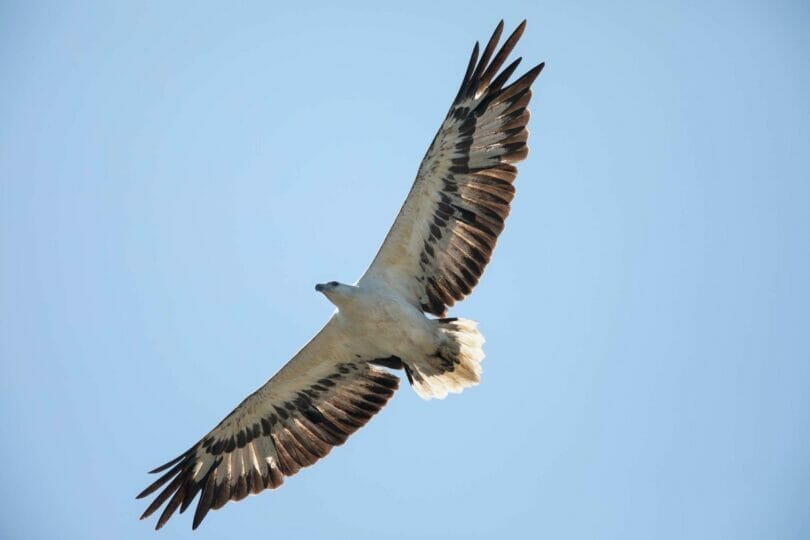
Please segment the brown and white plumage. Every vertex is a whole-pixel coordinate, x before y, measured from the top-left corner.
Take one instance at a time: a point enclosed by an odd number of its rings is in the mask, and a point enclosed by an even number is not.
[[[212,431],[186,452],[151,472],[158,473],[169,470],[137,496],[141,498],[163,488],[141,517],[148,517],[165,502],[169,502],[158,520],[157,529],[161,528],[179,507],[181,514],[201,491],[193,523],[195,529],[210,509],[219,509],[230,500],[237,501],[253,493],[280,486],[285,476],[290,476],[328,454],[332,447],[341,444],[383,407],[398,387],[399,378],[370,363],[375,357],[362,354],[331,320],[309,343],[268,382],[248,397]]]
[[[515,191],[513,184],[517,171],[513,163],[523,160],[527,154],[530,86],[545,64],[538,64],[509,86],[503,86],[522,60],[517,59],[497,74],[525,29],[524,20],[495,54],[503,28],[502,20],[478,60],[479,47],[476,43],[459,91],[444,121],[420,165],[415,182],[401,210],[376,257],[361,281],[382,280],[416,303],[425,312],[443,317],[449,307],[469,294],[480,278],[503,228]]]
[[[459,91],[420,167],[414,185],[371,266],[355,286],[332,282],[315,287],[339,308],[327,325],[263,386],[249,396],[212,430],[186,452],[151,472],[163,474],[137,497],[158,493],[141,517],[148,517],[165,504],[156,526],[159,530],[178,509],[183,512],[198,498],[192,527],[196,528],[210,510],[280,485],[284,478],[317,461],[362,426],[388,402],[400,380],[387,369],[404,369],[410,383],[422,398],[439,398],[479,383],[483,338],[472,320],[426,318],[425,313],[444,316],[448,307],[466,296],[477,283],[490,257],[514,196],[515,163],[527,156],[530,86],[544,65],[536,66],[514,82],[506,86],[520,59],[501,69],[525,28],[524,20],[496,53],[504,22],[500,23],[480,56],[477,42]]]

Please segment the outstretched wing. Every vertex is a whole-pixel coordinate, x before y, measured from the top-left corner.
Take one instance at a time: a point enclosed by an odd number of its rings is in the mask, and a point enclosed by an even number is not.
[[[219,509],[229,501],[239,501],[249,494],[280,486],[285,476],[290,476],[328,454],[332,447],[341,444],[384,406],[398,386],[399,378],[369,363],[375,359],[354,348],[332,319],[302,350],[262,387],[249,396],[214,429],[182,455],[150,472],[157,473],[169,470],[137,496],[143,498],[162,488],[140,519],[148,517],[168,500],[155,528],[160,529],[179,507],[182,514],[200,492],[193,523],[195,530],[210,509]]]
[[[393,288],[423,311],[444,317],[448,307],[469,294],[480,278],[503,228],[515,190],[512,184],[518,171],[513,164],[524,159],[528,152],[526,126],[530,116],[527,107],[531,97],[530,86],[545,65],[539,64],[508,86],[503,86],[518,66],[520,58],[500,70],[525,28],[524,20],[493,57],[504,26],[501,20],[478,61],[479,47],[476,43],[458,94],[422,162],[411,190],[380,250],[360,282],[380,281]]]

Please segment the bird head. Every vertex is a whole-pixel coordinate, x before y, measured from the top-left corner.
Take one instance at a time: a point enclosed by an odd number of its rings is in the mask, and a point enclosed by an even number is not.
[[[329,281],[331,282],[318,284],[315,286],[315,290],[325,295],[329,301],[339,308],[348,308],[354,304],[354,300],[357,298],[358,288],[355,286],[345,284],[335,281]]]
[[[336,281],[331,281],[327,283],[320,283],[315,285],[315,291],[323,293],[326,295],[337,290],[341,284]]]

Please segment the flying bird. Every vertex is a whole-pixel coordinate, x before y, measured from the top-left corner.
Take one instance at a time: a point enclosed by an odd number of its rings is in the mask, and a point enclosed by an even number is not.
[[[527,156],[530,87],[545,65],[541,63],[506,85],[522,59],[518,58],[501,69],[525,29],[525,19],[496,51],[504,27],[501,20],[481,54],[476,42],[458,93],[420,165],[412,188],[370,267],[354,286],[333,281],[315,285],[338,309],[320,332],[267,382],[246,398],[208,434],[179,456],[150,472],[163,474],[136,497],[141,499],[161,490],[142,515],[143,520],[166,503],[155,528],[160,529],[178,508],[182,514],[199,494],[192,526],[195,530],[210,510],[281,485],[284,478],[319,460],[370,420],[390,400],[401,380],[393,372],[402,370],[416,393],[424,399],[443,398],[480,382],[483,338],[474,321],[446,316],[448,308],[467,296],[479,280],[491,256],[515,193],[516,164]]]

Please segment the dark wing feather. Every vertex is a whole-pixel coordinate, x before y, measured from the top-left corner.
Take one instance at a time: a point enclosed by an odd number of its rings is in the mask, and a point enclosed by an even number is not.
[[[159,530],[177,510],[184,512],[199,494],[192,526],[195,530],[210,510],[220,508],[230,501],[238,501],[249,495],[280,486],[285,476],[290,476],[328,454],[333,447],[341,444],[384,406],[398,387],[399,378],[373,365],[376,359],[355,351],[347,358],[345,343],[330,323],[270,381],[247,398],[212,431],[183,454],[150,472],[165,473],[136,497],[143,498],[161,490],[140,518],[147,518],[165,504],[156,526]]]
[[[519,64],[519,58],[500,71],[525,28],[525,21],[509,36],[499,51],[495,53],[503,28],[502,20],[478,59],[479,47],[476,43],[459,91],[442,125],[421,164],[413,187],[374,261],[360,282],[381,281],[394,288],[423,311],[444,317],[448,307],[469,294],[480,278],[491,256],[497,239],[502,230],[515,192],[513,184],[518,169],[512,164],[524,159],[528,152],[526,127],[530,116],[527,107],[531,97],[531,85],[545,64],[540,63],[508,86],[504,86]]]

